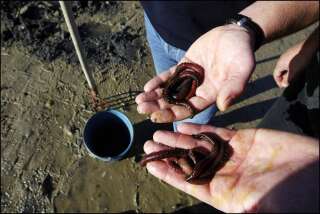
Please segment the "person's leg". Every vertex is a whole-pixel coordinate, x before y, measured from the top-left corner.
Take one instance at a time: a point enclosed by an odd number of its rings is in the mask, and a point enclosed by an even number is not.
[[[153,27],[148,18],[146,14],[144,16],[145,22],[146,34],[147,40],[149,45],[153,60],[156,73],[159,74],[167,70],[171,67],[175,65],[176,65],[177,62],[169,56],[167,49],[163,44],[163,42],[160,36]]]
[[[156,31],[153,27],[145,13],[145,23],[147,35],[147,39],[150,47],[154,63],[157,75],[167,70],[171,67],[175,65],[182,59],[185,54],[184,50],[177,48],[165,42]],[[207,124],[212,118],[217,111],[217,108],[214,104],[203,111],[199,113],[192,118],[187,119],[173,123],[174,131],[178,130],[177,129],[177,124],[184,122],[190,122],[198,124]]]

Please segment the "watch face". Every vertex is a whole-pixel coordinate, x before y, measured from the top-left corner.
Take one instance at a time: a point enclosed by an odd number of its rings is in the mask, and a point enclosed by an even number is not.
[[[237,21],[237,24],[240,26],[244,26],[242,25],[250,20],[246,17],[244,17],[242,18],[241,19]]]

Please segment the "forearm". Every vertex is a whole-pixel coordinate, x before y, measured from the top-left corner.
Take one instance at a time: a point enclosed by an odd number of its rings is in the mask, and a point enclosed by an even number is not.
[[[260,213],[265,213],[263,212],[272,213],[291,213],[293,212],[308,213],[312,212],[313,213],[319,212],[319,161],[314,161],[284,180],[273,188],[270,192],[263,197],[258,206],[256,211]]]
[[[319,1],[257,1],[239,13],[249,17],[262,28],[266,39],[265,42],[268,42],[278,38],[289,34],[297,31],[313,23],[318,20],[319,14]]]
[[[308,136],[300,135],[287,132],[269,129],[258,129],[256,133],[256,137],[255,141],[258,142],[260,148],[261,146],[272,151],[276,151],[277,149],[277,154],[279,154],[275,160],[278,164],[289,163],[299,160],[299,163],[304,164],[308,164],[313,161],[319,160],[319,140]]]

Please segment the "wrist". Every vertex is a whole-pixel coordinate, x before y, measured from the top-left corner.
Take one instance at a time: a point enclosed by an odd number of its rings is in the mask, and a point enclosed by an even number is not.
[[[236,33],[241,33],[247,35],[247,37],[239,36],[238,39],[243,41],[244,38],[246,38],[248,39],[244,41],[247,41],[249,44],[250,42],[250,46],[253,52],[255,51],[255,37],[253,32],[247,29],[242,27],[235,24],[228,24],[224,25],[225,28],[223,29],[227,30],[231,30],[235,32]]]
[[[258,50],[265,40],[264,32],[263,31],[258,24],[257,24],[251,20],[251,18],[241,14],[237,14],[227,20],[227,24],[231,24],[236,25],[247,30],[247,31],[250,35],[254,45],[254,50]]]
[[[267,149],[268,148],[272,149],[276,148],[280,146],[282,155],[279,152],[279,157],[283,162],[292,163],[300,163],[300,165],[305,165],[316,160],[319,160],[319,145],[318,141],[314,138],[307,136],[291,133],[283,131],[269,129],[259,128],[256,132],[255,139],[261,146]]]

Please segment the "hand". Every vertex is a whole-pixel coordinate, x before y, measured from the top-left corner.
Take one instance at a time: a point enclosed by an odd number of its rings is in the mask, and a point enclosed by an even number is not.
[[[156,161],[147,163],[147,168],[150,173],[171,185],[207,203],[224,212],[236,212],[253,211],[257,209],[259,200],[280,182],[293,173],[302,168],[311,162],[319,159],[319,143],[314,139],[289,133],[262,129],[247,129],[237,131],[203,125],[183,124],[177,127],[180,133],[175,133],[167,131],[157,131],[153,137],[153,141],[147,141],[144,146],[145,153],[149,153],[165,149],[169,147],[178,147],[187,149],[199,146],[209,147],[202,141],[197,141],[189,135],[204,132],[214,132],[229,143],[233,150],[233,153],[229,160],[215,175],[209,184],[197,185],[191,184],[185,181],[185,176],[175,170],[165,161]]]
[[[282,88],[288,87],[293,80],[307,67],[313,56],[313,55],[317,50],[319,46],[319,28],[317,28],[307,39],[297,44],[290,48],[284,53],[282,54],[275,67],[273,75],[276,82],[279,87]]]
[[[289,85],[297,76],[308,64],[308,62],[311,60],[307,57],[300,54],[301,50],[303,46],[303,42],[292,47],[282,54],[280,58],[277,62],[276,66],[274,70],[273,75],[275,81],[280,88],[285,88],[289,86]]]
[[[186,53],[185,56],[179,63],[186,62],[193,62],[202,66],[205,71],[204,82],[196,89],[196,95],[189,100],[192,105],[199,111],[203,110],[210,105],[216,103],[220,110],[224,110],[231,105],[232,101],[242,93],[249,78],[255,66],[255,61],[253,49],[253,42],[250,34],[247,30],[236,25],[227,25],[215,28],[202,36],[193,43]],[[151,114],[151,120],[158,122],[171,122],[184,119],[190,116],[190,112],[185,108],[180,106],[167,104],[162,97],[162,92],[160,85],[167,81],[174,72],[176,65],[167,71],[151,79],[144,87],[144,93],[140,94],[136,99],[138,112],[145,114]]]

